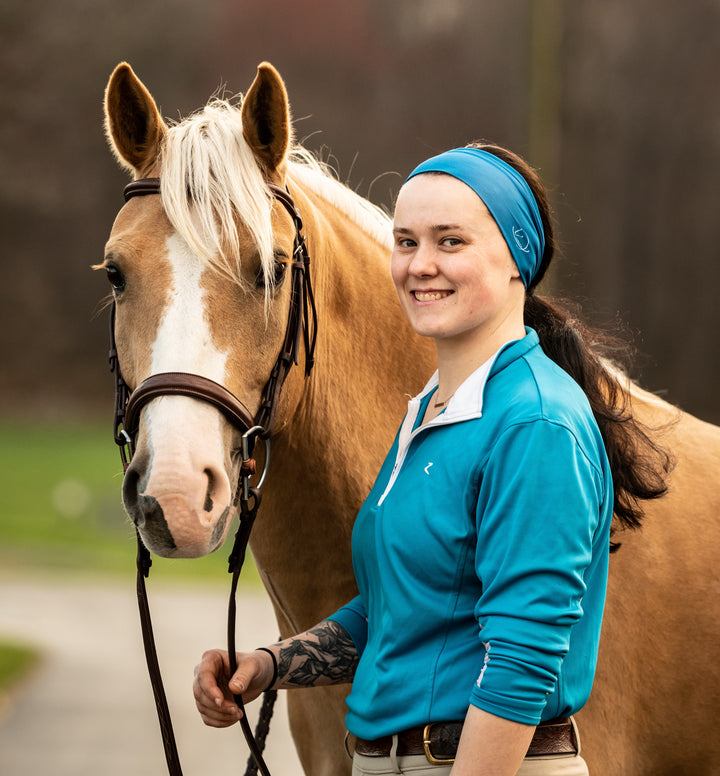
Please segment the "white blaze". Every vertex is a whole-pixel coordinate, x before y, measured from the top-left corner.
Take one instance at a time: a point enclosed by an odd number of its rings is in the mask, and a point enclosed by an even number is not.
[[[181,238],[175,234],[167,240],[168,258],[171,264],[173,277],[169,303],[160,324],[152,351],[152,373],[179,371],[197,374],[223,384],[226,372],[227,354],[218,350],[213,343],[206,316],[204,294],[200,284],[202,269],[201,263]]]

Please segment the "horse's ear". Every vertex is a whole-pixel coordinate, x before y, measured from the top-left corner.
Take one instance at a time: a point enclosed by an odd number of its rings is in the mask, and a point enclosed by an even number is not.
[[[283,82],[277,70],[270,63],[264,62],[259,65],[256,77],[244,98],[242,105],[242,116],[243,134],[258,160],[268,173],[276,172],[285,159],[291,142],[291,120],[287,93]]]
[[[129,64],[123,62],[116,67],[109,80],[105,94],[105,125],[110,146],[121,165],[133,171],[137,177],[143,175],[157,158],[160,143],[167,128],[151,95],[135,74]]]

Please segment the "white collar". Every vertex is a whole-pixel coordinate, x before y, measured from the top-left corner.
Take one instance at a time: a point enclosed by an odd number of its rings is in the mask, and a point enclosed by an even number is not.
[[[398,439],[398,447],[394,467],[387,485],[377,504],[382,503],[394,484],[406,455],[412,438],[430,428],[482,417],[484,389],[492,367],[503,346],[496,353],[469,376],[456,391],[449,401],[444,411],[422,426],[414,428],[419,414],[422,409],[423,399],[438,386],[438,371],[434,373],[421,393],[409,401],[408,410],[400,429]]]
[[[458,388],[448,402],[444,412],[437,416],[436,420],[443,422],[453,422],[482,416],[484,395],[484,390],[492,367],[501,350],[505,348],[504,344],[486,361],[472,373],[465,380]],[[421,392],[408,403],[408,414],[412,414],[416,417],[423,399],[438,387],[438,372],[436,371]]]
[[[498,355],[505,346],[504,345],[468,377],[459,387],[449,401],[444,411],[415,431],[423,430],[436,426],[465,421],[482,417],[484,392],[485,386],[492,367]],[[400,450],[404,450],[409,443],[419,414],[422,409],[422,402],[438,385],[438,372],[436,371],[423,389],[421,393],[409,400],[407,413],[401,426],[398,441]]]

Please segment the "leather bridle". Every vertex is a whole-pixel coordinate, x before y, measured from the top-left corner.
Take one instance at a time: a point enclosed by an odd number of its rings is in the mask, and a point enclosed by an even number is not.
[[[231,674],[236,670],[235,630],[236,624],[236,594],[239,575],[243,564],[251,531],[261,501],[261,490],[269,462],[269,442],[283,385],[292,366],[298,364],[301,338],[305,349],[305,377],[309,375],[313,367],[317,330],[317,315],[309,271],[310,259],[302,229],[302,219],[289,191],[267,182],[272,197],[283,205],[293,220],[295,235],[291,265],[291,287],[289,311],[283,343],[263,391],[259,408],[254,416],[242,402],[223,386],[203,376],[181,372],[158,373],[147,378],[131,392],[121,373],[115,338],[115,302],[110,309],[110,367],[115,377],[114,440],[119,445],[124,471],[130,465],[143,407],[158,396],[175,395],[188,396],[209,403],[218,409],[242,435],[242,457],[237,493],[240,522],[229,559],[229,571],[232,575],[231,591],[228,609],[228,649]],[[156,653],[145,584],[151,564],[150,554],[137,531],[137,593],[145,652],[170,776],[182,776],[178,754]],[[265,776],[270,776],[262,755],[276,692],[266,692],[254,737],[244,712],[240,724],[251,752],[245,776],[254,776],[259,771]],[[161,194],[160,178],[144,178],[129,183],[124,190],[125,201],[137,196]],[[250,479],[255,473],[255,463],[252,454],[256,437],[265,440],[265,469],[256,485],[250,486]],[[242,698],[237,694],[234,699],[243,712]]]
[[[271,433],[281,390],[291,367],[299,363],[300,340],[304,337],[305,361],[305,377],[309,375],[313,367],[317,328],[317,316],[309,271],[310,259],[302,229],[302,218],[289,192],[274,184],[266,183],[273,197],[283,205],[292,218],[296,230],[291,263],[291,290],[287,324],[283,343],[265,386],[257,413],[254,417],[243,403],[222,386],[202,376],[185,373],[163,373],[151,375],[130,394],[120,372],[114,338],[114,304],[111,337],[111,369],[116,373],[115,440],[122,448],[136,436],[141,407],[161,394],[185,395],[207,401],[217,407],[240,429],[261,428],[257,435],[267,439]],[[131,182],[124,189],[125,201],[137,196],[160,194],[160,178],[146,178]]]

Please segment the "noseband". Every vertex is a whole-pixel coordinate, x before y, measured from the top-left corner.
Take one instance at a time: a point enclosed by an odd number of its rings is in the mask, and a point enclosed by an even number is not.
[[[260,492],[269,460],[269,442],[283,385],[292,366],[298,364],[301,338],[305,349],[305,377],[309,376],[313,367],[317,328],[317,315],[309,271],[310,259],[302,229],[302,219],[289,192],[271,183],[266,183],[274,198],[283,205],[293,220],[295,231],[291,268],[290,304],[283,343],[262,393],[261,402],[255,415],[225,387],[201,375],[181,372],[158,373],[147,378],[131,392],[121,373],[115,338],[115,304],[110,308],[110,367],[115,377],[114,439],[120,449],[124,470],[129,467],[139,427],[141,409],[155,398],[168,395],[182,395],[206,402],[217,408],[242,435],[242,452],[238,489],[240,523],[229,560],[229,572],[233,575],[228,610],[228,649],[231,674],[236,671],[235,630],[237,585],[251,531],[260,503]],[[150,554],[138,534],[137,593],[146,659],[153,689],[168,769],[170,776],[182,776],[177,749],[157,658],[145,585],[151,563]],[[251,753],[245,776],[254,776],[259,771],[265,776],[270,776],[262,755],[276,692],[266,692],[254,737],[244,713],[239,721]],[[160,178],[146,178],[131,182],[124,189],[125,201],[137,196],[155,195],[161,193]],[[256,436],[265,440],[265,471],[256,486],[250,488],[249,479],[256,471],[252,451]],[[235,701],[243,710],[242,697],[236,694]]]

